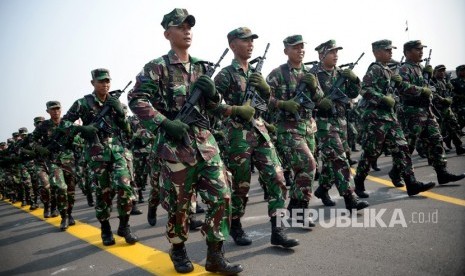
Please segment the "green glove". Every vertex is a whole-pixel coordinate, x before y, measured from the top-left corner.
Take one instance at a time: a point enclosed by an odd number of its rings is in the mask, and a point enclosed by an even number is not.
[[[423,69],[423,73],[426,74],[428,74],[428,76],[432,76],[433,71],[433,67],[430,65],[426,65]]]
[[[276,131],[276,126],[272,124],[266,123],[265,122],[265,126],[269,133],[275,133]]]
[[[396,87],[400,86],[401,85],[403,81],[402,77],[398,74],[394,74],[396,75],[391,76],[391,81],[393,81],[394,82]]]
[[[178,141],[182,140],[183,136],[188,134],[189,126],[178,119],[174,120],[165,119],[162,123],[161,125],[168,135],[172,137],[176,140]]]
[[[77,129],[81,134],[82,138],[83,138],[87,140],[93,140],[96,135],[98,131],[98,129],[92,124],[84,126],[78,126],[76,127]]]
[[[112,107],[119,116],[125,116],[125,113],[120,101],[119,100],[118,98],[111,96],[107,98],[106,103],[108,105]]]
[[[395,104],[395,99],[390,96],[384,96],[381,101],[383,105],[389,108],[393,108]]]
[[[278,101],[278,107],[293,114],[297,112],[301,105],[292,99],[289,100],[285,101]]]
[[[308,73],[304,75],[304,77],[300,80],[307,85],[307,89],[312,92],[316,91],[317,85],[317,81],[315,75],[311,74],[312,73]]]
[[[358,78],[352,70],[347,68],[342,71],[342,76],[348,79],[352,82],[356,82]]]
[[[223,140],[225,137],[225,133],[221,130],[217,130],[215,131],[214,131],[213,135],[214,135],[216,140]]]
[[[239,116],[246,121],[249,122],[251,121],[255,113],[255,109],[254,108],[250,106],[250,100],[243,105],[241,106],[232,106],[232,116]]]
[[[270,87],[260,73],[255,72],[249,77],[249,81],[250,85],[251,85],[260,91],[260,95],[264,97],[267,97],[270,93],[271,88]]]
[[[446,86],[448,90],[452,90],[453,92],[454,88],[455,87],[451,84],[453,83],[448,82],[447,81]]]
[[[45,147],[43,147],[39,145],[37,146],[36,146],[35,150],[39,156],[44,157],[48,157],[50,155],[50,151]]]
[[[205,96],[206,98],[210,98],[210,99],[215,97],[217,91],[216,90],[215,85],[211,78],[206,75],[203,75],[199,77],[199,78],[196,82],[194,87],[197,88],[199,88]]]
[[[430,97],[432,94],[432,90],[426,87],[423,87],[421,92],[420,96],[426,98],[430,98]]]
[[[442,104],[446,106],[451,106],[452,102],[452,99],[448,97],[444,98],[441,100],[441,102]]]
[[[331,109],[333,105],[332,101],[328,98],[322,98],[319,103],[318,108],[323,111],[327,111]]]

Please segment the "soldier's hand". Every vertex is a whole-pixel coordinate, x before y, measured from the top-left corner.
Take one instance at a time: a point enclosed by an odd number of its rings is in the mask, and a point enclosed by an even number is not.
[[[259,90],[261,96],[266,97],[270,94],[270,90],[271,90],[270,86],[267,84],[265,80],[260,73],[254,72],[249,78],[249,84]]]
[[[332,101],[328,98],[322,98],[319,103],[318,105],[318,109],[322,110],[323,111],[327,111],[331,109],[333,105]]]
[[[352,82],[356,82],[358,78],[354,72],[350,69],[347,68],[342,71],[342,76],[343,76]]]
[[[235,116],[239,116],[246,121],[249,122],[251,121],[255,113],[255,109],[251,106],[250,105],[250,100],[243,105],[241,106],[232,106],[232,115]]]
[[[265,123],[265,126],[269,133],[276,133],[276,126],[273,124]]]
[[[312,92],[316,91],[317,85],[317,81],[315,75],[314,75],[310,73],[306,73],[301,80],[302,82],[306,84],[307,89]]]
[[[401,85],[403,81],[402,77],[398,74],[396,74],[391,77],[391,81],[393,81],[396,87],[400,86]]]
[[[214,131],[213,135],[214,135],[216,140],[223,140],[225,137],[225,133],[221,130],[217,130],[215,131]]]
[[[423,87],[421,92],[420,96],[426,98],[430,98],[432,94],[432,90],[431,89],[427,87]]]
[[[432,76],[433,71],[433,67],[430,65],[426,65],[423,69],[423,73],[426,74],[428,74],[428,76]]]
[[[165,129],[166,133],[178,141],[182,140],[183,136],[188,134],[189,127],[190,126],[182,122],[178,119],[174,120],[165,119],[162,123],[161,126]]]
[[[77,129],[81,134],[82,138],[86,139],[87,140],[93,140],[96,135],[98,131],[98,129],[92,124],[84,126],[78,126]]]
[[[291,113],[295,113],[299,110],[300,106],[300,104],[292,99],[285,101],[278,101],[278,106],[279,108]]]
[[[39,156],[44,157],[48,157],[50,155],[50,151],[45,147],[43,147],[39,145],[37,146],[36,146],[35,150]]]
[[[213,82],[211,78],[206,75],[203,75],[199,77],[195,84],[195,87],[200,89],[205,97],[210,99],[215,97],[216,93],[217,93],[214,82]]]
[[[453,91],[454,89],[454,87],[452,83],[448,82],[446,84],[447,89]]]
[[[111,96],[109,96],[106,101],[106,105],[107,104],[112,107],[115,112],[120,116],[125,116],[125,113],[122,105],[118,98]]]
[[[394,107],[395,103],[395,99],[393,97],[389,96],[384,96],[382,99],[382,104],[390,109]]]

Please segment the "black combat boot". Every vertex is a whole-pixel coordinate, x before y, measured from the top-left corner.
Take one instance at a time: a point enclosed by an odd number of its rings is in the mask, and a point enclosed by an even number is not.
[[[113,245],[115,244],[115,240],[112,233],[111,228],[109,221],[110,220],[106,220],[104,221],[100,221],[101,225],[101,236],[103,244],[103,245],[108,246]]]
[[[55,201],[57,201],[56,197],[52,197],[51,202],[51,217],[56,217],[60,214],[59,213],[56,207],[57,207],[57,202]]]
[[[363,180],[360,176],[356,175],[354,178],[355,190],[355,192],[359,198],[368,198],[369,196],[365,191],[364,178]]]
[[[46,203],[44,203],[44,218],[50,218],[51,216],[50,206],[48,202]]]
[[[320,173],[318,169],[318,167],[315,172],[314,179],[315,181],[319,181],[318,180],[320,176]]]
[[[94,205],[93,195],[91,191],[88,191],[86,195],[87,203],[89,207],[93,207]]]
[[[409,196],[413,196],[417,194],[428,190],[433,188],[435,185],[435,183],[433,182],[423,183],[412,178],[413,179],[405,179],[406,183],[407,192]]]
[[[35,196],[34,197],[32,200],[31,205],[29,209],[29,210],[33,211],[31,210],[34,210],[38,209],[38,198],[39,197]]]
[[[271,231],[271,244],[273,245],[277,245],[282,246],[286,248],[290,248],[299,245],[299,241],[297,239],[289,238],[285,233],[285,228],[280,226],[277,226],[277,220],[276,216],[270,218],[272,228]]]
[[[397,166],[393,166],[391,170],[390,170],[388,174],[391,179],[391,181],[395,187],[403,187],[405,186],[405,182],[403,181],[401,176],[400,173],[399,168],[398,170]]]
[[[289,170],[285,170],[284,172],[284,176],[287,188],[288,187],[290,187],[292,183],[291,175],[291,171]]]
[[[141,188],[139,188],[138,193],[138,203],[143,203],[144,201],[143,192]]]
[[[231,224],[230,235],[238,246],[246,246],[251,244],[252,243],[252,239],[245,233],[242,227],[242,225],[239,218],[235,219],[232,219]]]
[[[234,275],[239,273],[243,271],[243,267],[239,264],[233,264],[228,261],[224,256],[223,245],[223,241],[217,242],[207,242],[207,246],[208,246],[206,262],[205,267],[206,271],[228,275]]]
[[[461,155],[465,153],[465,148],[459,145],[460,146],[456,146],[456,153],[457,155]]]
[[[119,226],[117,232],[118,235],[125,238],[126,243],[131,244],[133,244],[137,242],[138,241],[138,237],[135,235],[131,233],[130,226],[128,223],[129,221],[129,216],[119,217],[119,218]]]
[[[63,232],[64,231],[69,227],[69,220],[67,211],[66,209],[61,211],[60,210],[60,215],[62,219],[60,224],[60,228]]]
[[[155,226],[157,222],[157,216],[156,211],[157,213],[157,207],[155,206],[150,206],[150,203],[148,206],[147,219],[148,222],[150,224],[148,225]]]
[[[452,149],[452,145],[451,144],[452,140],[450,136],[445,136],[443,139],[444,144],[446,145],[448,149]]]
[[[190,260],[187,255],[186,249],[184,243],[179,243],[181,244],[173,244],[171,248],[169,253],[171,260],[173,263],[175,270],[179,273],[188,273],[193,271],[194,269],[192,262]]]
[[[316,226],[312,219],[309,217],[305,217],[305,209],[308,209],[309,205],[309,201],[304,200],[300,200],[298,203],[299,206],[302,211],[303,220],[298,219],[297,222],[302,223],[304,227],[314,227]]]
[[[321,199],[323,204],[326,206],[335,206],[335,202],[331,200],[330,195],[329,197],[328,191],[327,189],[321,186],[317,186],[319,187],[315,190],[314,194],[317,198]]]
[[[269,200],[269,196],[268,189],[266,185],[263,185],[262,187],[264,194],[263,192],[263,197],[264,201],[268,201]]]
[[[22,200],[21,205],[21,207],[27,206],[28,205],[26,200],[24,200],[26,199]]]
[[[371,163],[371,167],[374,171],[378,171],[382,170],[378,167],[377,160],[377,159]]]
[[[139,215],[143,214],[142,210],[139,209],[137,205],[137,203],[138,202],[134,201],[132,203],[132,208],[130,214],[133,215]]]
[[[292,210],[295,209],[300,208],[298,199],[292,198],[290,198],[290,200],[288,204],[287,210],[289,211],[289,218],[292,218]]]
[[[449,173],[445,167],[441,167],[439,168],[435,168],[437,175],[438,182],[440,185],[449,183],[450,182],[454,182],[462,179],[465,178],[465,174],[456,175],[454,174]]]
[[[364,201],[361,201],[357,200],[353,194],[346,194],[348,195],[344,195],[344,201],[347,209],[348,209],[351,213],[353,209],[356,209],[357,211],[365,208],[369,206],[368,202]]]
[[[191,230],[195,230],[201,227],[204,223],[204,221],[200,219],[196,219],[195,215],[194,214],[190,214],[188,218],[189,228]]]
[[[68,213],[69,226],[72,226],[76,224],[74,218],[72,216],[72,207],[68,207],[67,213]]]

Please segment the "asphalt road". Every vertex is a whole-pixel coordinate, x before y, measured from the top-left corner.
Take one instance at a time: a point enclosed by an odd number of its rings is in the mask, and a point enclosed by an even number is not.
[[[331,217],[331,211],[336,213],[344,209],[344,203],[334,187],[330,190],[330,195],[338,203],[333,208],[324,207],[319,199],[311,199],[310,207],[317,214],[325,216],[317,220],[317,226],[311,230],[295,227],[289,229],[288,234],[300,240],[300,246],[290,249],[270,246],[270,224],[266,215],[267,206],[263,200],[263,193],[257,181],[258,173],[254,173],[246,215],[242,222],[245,229],[253,239],[252,246],[238,247],[230,238],[225,244],[226,257],[231,261],[244,265],[243,275],[465,275],[465,179],[449,185],[437,186],[428,193],[409,198],[405,191],[392,187],[387,174],[391,166],[391,157],[381,156],[379,162],[380,172],[370,172],[371,177],[366,183],[370,206],[368,211],[359,211],[356,217],[344,220],[341,215]],[[147,202],[139,204],[145,214],[131,217],[131,228],[140,238],[139,246],[127,246],[121,238],[117,238],[117,244],[111,247],[102,247],[98,234],[83,239],[84,233],[73,234],[71,228],[82,226],[99,229],[93,208],[88,207],[84,196],[78,189],[75,209],[73,214],[79,225],[72,226],[68,232],[61,232],[58,227],[59,218],[43,220],[40,209],[34,213],[5,201],[0,201],[0,275],[175,275],[175,271],[166,257],[170,246],[164,235],[166,219],[166,212],[159,207],[157,226],[150,227],[146,220]],[[192,261],[201,266],[205,265],[206,245],[199,231],[191,231],[187,246],[187,251]],[[417,178],[422,181],[436,181],[436,176],[432,167],[428,166],[426,161],[414,153],[413,158]],[[448,155],[448,167],[451,172],[465,173],[465,156],[457,156],[453,149]],[[111,223],[115,233],[118,225],[117,213],[113,210]],[[202,268],[196,267],[194,275],[206,275]],[[141,265],[129,258],[139,256]],[[353,153],[353,158],[357,159],[360,153]]]

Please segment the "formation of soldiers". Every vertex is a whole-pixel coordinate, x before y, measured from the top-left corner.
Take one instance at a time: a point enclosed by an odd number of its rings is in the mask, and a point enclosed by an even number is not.
[[[95,206],[96,216],[101,224],[102,244],[109,246],[115,243],[109,220],[112,208],[112,200],[116,197],[119,222],[117,233],[131,245],[139,240],[129,227],[130,216],[142,213],[136,204],[144,201],[142,192],[149,182],[147,221],[152,226],[157,224],[156,209],[160,204],[168,213],[166,235],[172,246],[169,253],[175,269],[179,273],[189,273],[194,269],[184,247],[190,230],[200,226],[208,247],[205,270],[226,274],[240,273],[243,269],[240,264],[232,264],[224,257],[223,242],[230,235],[238,246],[247,246],[253,243],[241,224],[241,218],[245,216],[253,167],[258,170],[260,184],[265,191],[271,230],[271,244],[288,248],[300,245],[298,240],[287,236],[285,228],[277,223],[277,209],[286,208],[290,211],[307,209],[314,194],[326,206],[335,206],[327,191],[335,185],[348,210],[355,211],[368,207],[364,181],[371,168],[377,169],[376,160],[383,153],[392,155],[393,165],[389,175],[395,187],[406,186],[408,195],[412,196],[435,187],[435,182],[423,183],[415,178],[411,155],[416,148],[435,169],[439,185],[464,179],[465,174],[456,175],[448,172],[444,144],[449,151],[454,143],[457,155],[465,153],[460,140],[465,122],[465,64],[456,68],[457,77],[451,80],[444,65],[422,65],[424,46],[420,40],[408,41],[403,45],[404,63],[392,61],[392,51],[397,48],[388,39],[371,43],[375,59],[361,80],[352,70],[356,63],[343,68],[337,66],[338,54],[343,48],[333,40],[325,41],[315,48],[320,61],[311,67],[303,62],[307,44],[301,35],[290,35],[283,40],[286,62],[274,69],[265,78],[260,72],[266,53],[258,59],[256,67],[251,60],[255,40],[260,37],[244,26],[227,33],[227,42],[234,55],[232,63],[224,67],[212,79],[215,66],[189,55],[195,18],[184,9],[175,9],[163,17],[164,36],[170,43],[171,49],[168,54],[148,62],[136,77],[136,83],[128,94],[128,105],[135,116],[128,117],[127,107],[118,100],[123,91],[110,91],[111,79],[109,69],[100,68],[91,71],[93,92],[75,101],[65,115],[61,116],[60,101],[48,101],[45,106],[50,119],[38,116],[33,119],[35,128],[31,134],[23,126],[6,142],[0,142],[0,194],[33,210],[39,207],[39,198],[44,207],[44,218],[62,216],[60,228],[64,231],[75,222],[72,216],[76,183],[87,197],[88,206]],[[351,151],[357,148],[358,143],[363,149],[353,180],[349,168],[358,162],[350,158]],[[204,222],[193,216],[199,209],[196,203],[199,196],[208,207]]]

